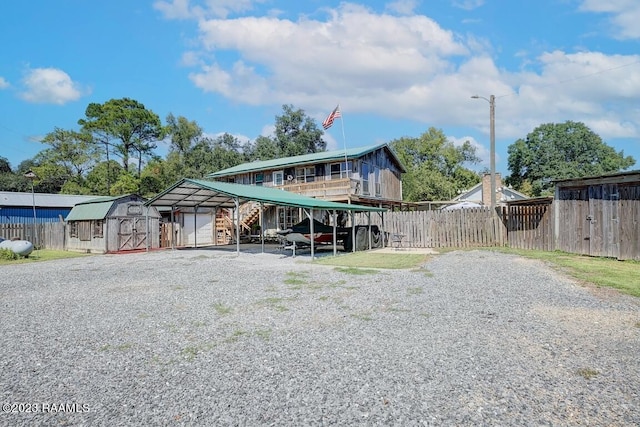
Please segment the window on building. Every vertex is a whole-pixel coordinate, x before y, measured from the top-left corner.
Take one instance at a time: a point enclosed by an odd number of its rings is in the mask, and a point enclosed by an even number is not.
[[[278,207],[278,228],[281,230],[285,230],[291,228],[295,224],[299,223],[299,209],[291,207]]]
[[[68,223],[69,229],[69,236],[73,238],[77,238],[78,236],[78,225],[77,221],[72,221]]]
[[[262,173],[256,173],[255,176],[255,185],[258,186],[262,186],[263,184],[264,178],[264,174]]]
[[[275,186],[279,186],[283,185],[284,179],[284,171],[280,170],[281,171],[274,171],[273,174],[273,185]]]
[[[374,184],[375,196],[380,197],[381,195],[381,172],[380,168],[381,167],[375,166],[374,171]]]
[[[343,162],[331,164],[330,167],[331,175],[331,179],[335,179],[346,178],[351,176],[352,168],[352,163],[353,162],[349,161],[347,163]]]
[[[366,195],[370,194],[369,189],[369,164],[363,161],[362,166],[361,174],[362,180],[362,194]]]
[[[103,238],[104,222],[103,220],[97,220],[93,222],[93,237]]]
[[[303,182],[307,183],[310,182],[314,182],[315,178],[315,168],[316,167],[312,166],[310,167],[298,168],[296,171],[297,178],[298,182]]]

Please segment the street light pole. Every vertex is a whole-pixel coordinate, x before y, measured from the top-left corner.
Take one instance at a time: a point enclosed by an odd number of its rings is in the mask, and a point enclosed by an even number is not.
[[[32,242],[35,247],[39,246],[37,243],[36,232],[36,219],[37,221],[36,212],[35,198],[34,185],[34,180],[38,176],[31,170],[30,170],[23,175],[31,181],[32,196],[33,218],[32,237],[34,241]]]
[[[471,98],[476,99],[483,99],[489,102],[490,106],[490,179],[491,193],[490,197],[491,209],[495,211],[496,203],[496,187],[495,154],[495,96],[491,94],[489,99],[474,94]]]

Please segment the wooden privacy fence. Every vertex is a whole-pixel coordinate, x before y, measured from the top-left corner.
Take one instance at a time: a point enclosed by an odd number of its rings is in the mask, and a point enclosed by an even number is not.
[[[51,222],[49,223],[40,223],[35,225],[31,224],[0,224],[0,237],[10,240],[12,239],[27,240],[33,243],[37,248],[60,249],[65,249],[65,223],[61,222]]]
[[[398,236],[396,243],[406,247],[427,248],[504,246],[506,242],[506,234],[501,220],[497,214],[488,208],[475,208],[470,209],[427,211],[399,211],[384,213],[384,226],[380,216],[376,214],[370,214],[371,224],[380,226],[391,236]],[[356,216],[356,222],[361,225],[367,224],[367,214],[359,212]]]
[[[510,247],[520,249],[533,249],[547,251],[551,251],[555,250],[554,239],[554,227],[552,203],[551,199],[547,199],[530,204],[514,205],[501,208],[501,216],[507,235],[507,242]]]

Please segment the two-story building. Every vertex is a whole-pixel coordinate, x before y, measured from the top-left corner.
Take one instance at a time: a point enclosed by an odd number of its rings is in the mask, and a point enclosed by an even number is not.
[[[242,164],[210,174],[207,179],[250,185],[273,187],[315,198],[345,203],[391,208],[400,206],[402,202],[402,189],[401,174],[407,171],[387,142],[371,146],[315,153],[262,161],[256,161]],[[298,208],[274,207],[272,211],[265,211],[265,229],[285,229],[302,219]],[[244,216],[251,217],[249,210]]]

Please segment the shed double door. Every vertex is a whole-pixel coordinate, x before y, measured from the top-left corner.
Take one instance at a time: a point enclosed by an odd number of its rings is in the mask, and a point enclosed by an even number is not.
[[[118,251],[141,249],[146,249],[146,242],[147,230],[145,217],[128,217],[126,218],[119,218],[118,247]]]

